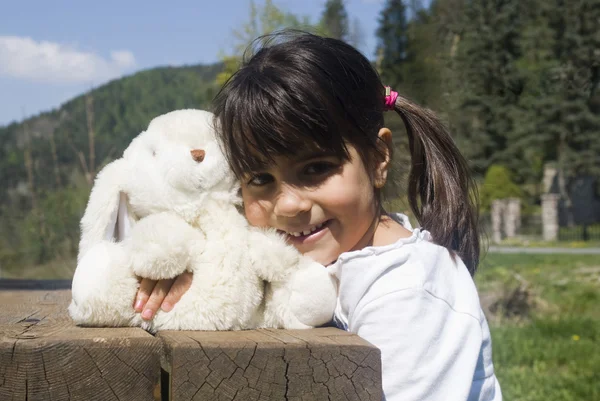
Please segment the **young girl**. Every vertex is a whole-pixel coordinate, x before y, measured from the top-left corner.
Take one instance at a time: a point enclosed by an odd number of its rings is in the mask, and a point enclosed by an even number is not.
[[[263,47],[228,81],[215,100],[215,114],[220,126],[220,140],[231,166],[240,180],[246,217],[252,225],[276,228],[301,252],[326,265],[339,280],[339,300],[334,322],[341,328],[353,332],[380,348],[382,357],[383,388],[386,400],[502,400],[492,363],[490,335],[472,278],[479,260],[477,209],[471,197],[473,186],[466,164],[448,133],[433,114],[384,87],[370,62],[354,48],[338,40],[301,33],[285,41]],[[392,150],[392,133],[384,124],[384,110],[394,110],[402,118],[408,135],[411,158],[408,194],[411,207],[422,228],[412,230],[403,216],[386,213],[382,208],[380,192],[386,181]],[[173,285],[162,307],[168,310],[186,285]],[[172,283],[162,284],[153,302],[159,306]],[[142,298],[142,307],[155,283],[151,283]]]

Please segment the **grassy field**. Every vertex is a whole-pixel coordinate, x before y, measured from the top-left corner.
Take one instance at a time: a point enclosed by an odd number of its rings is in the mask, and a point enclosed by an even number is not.
[[[600,257],[596,255],[555,255],[487,254],[484,259],[476,279],[484,308],[489,318],[492,332],[495,368],[506,400],[517,401],[589,401],[600,400]]]

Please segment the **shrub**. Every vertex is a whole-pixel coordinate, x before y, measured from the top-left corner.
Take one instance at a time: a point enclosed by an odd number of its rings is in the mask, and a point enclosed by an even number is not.
[[[483,185],[480,188],[480,202],[482,211],[489,211],[492,201],[496,199],[515,198],[519,198],[523,199],[523,192],[519,186],[513,181],[511,173],[509,169],[501,165],[491,165],[486,172]]]

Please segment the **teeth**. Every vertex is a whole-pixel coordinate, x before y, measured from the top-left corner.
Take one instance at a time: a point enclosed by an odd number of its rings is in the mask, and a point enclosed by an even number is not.
[[[294,237],[306,236],[322,227],[324,223],[320,223],[316,225],[315,226],[303,231],[299,232],[288,232],[288,234]]]

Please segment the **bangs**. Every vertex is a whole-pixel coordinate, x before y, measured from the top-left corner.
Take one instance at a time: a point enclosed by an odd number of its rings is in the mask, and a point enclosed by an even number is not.
[[[289,157],[302,152],[325,152],[347,160],[349,155],[345,139],[341,133],[346,124],[338,118],[331,108],[331,100],[320,98],[317,93],[305,93],[301,91],[303,84],[294,85],[294,80],[280,81],[276,71],[262,71],[258,74],[242,70],[232,78],[238,83],[229,87],[222,110],[218,112],[223,149],[236,176],[241,177],[244,173],[262,170],[274,163],[274,158],[280,156]]]
[[[364,160],[368,159],[369,153],[377,151],[378,131],[383,125],[383,88],[375,71],[368,60],[349,45],[337,40],[302,34],[288,41],[261,48],[227,81],[214,99],[215,118],[218,125],[217,136],[229,164],[238,178],[249,172],[256,172],[274,163],[276,157],[287,157],[306,152],[323,152],[345,160],[350,159],[347,145],[352,145]]]

